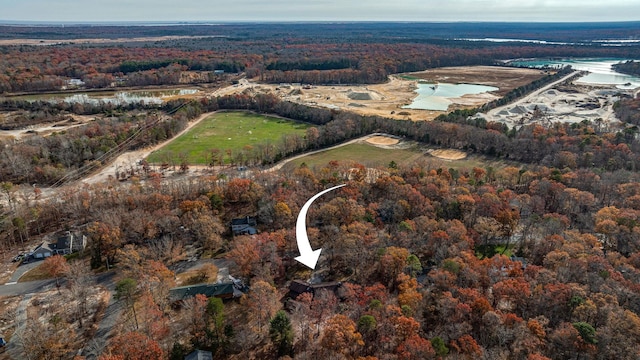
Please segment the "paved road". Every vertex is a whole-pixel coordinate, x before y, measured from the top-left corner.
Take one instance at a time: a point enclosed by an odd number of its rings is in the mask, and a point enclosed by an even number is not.
[[[0,286],[0,296],[9,296],[24,295],[32,293],[42,292],[50,289],[55,286],[55,280],[43,280],[37,281],[26,282]]]
[[[103,352],[110,337],[110,332],[115,326],[122,310],[119,302],[114,299],[113,294],[113,290],[111,290],[111,296],[103,318],[100,323],[93,339],[88,342],[82,350],[81,354],[86,357],[87,360],[95,360]]]
[[[16,283],[19,279],[21,277],[27,272],[32,269],[36,267],[42,263],[41,261],[35,261],[29,263],[20,265],[15,271],[5,285],[8,284]]]
[[[22,359],[24,353],[22,344],[21,337],[25,329],[27,320],[27,305],[33,294],[28,294],[22,299],[17,308],[16,313],[16,329],[11,339],[8,343],[6,347],[6,351],[12,359]]]
[[[109,302],[105,312],[104,316],[98,325],[98,329],[92,340],[87,343],[81,351],[81,354],[86,357],[87,360],[95,360],[103,351],[110,337],[111,330],[115,327],[122,309],[119,302],[114,299],[115,286],[114,271],[100,274],[95,277],[96,283],[105,286],[110,293]]]

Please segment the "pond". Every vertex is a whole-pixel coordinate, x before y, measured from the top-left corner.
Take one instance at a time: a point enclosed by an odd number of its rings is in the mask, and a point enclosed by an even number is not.
[[[436,110],[439,111],[447,111],[448,107],[453,103],[450,99],[457,98],[467,95],[472,95],[499,90],[498,88],[489,86],[473,84],[457,84],[445,83],[431,84],[419,83],[416,92],[418,95],[411,104],[402,107],[408,109]]]

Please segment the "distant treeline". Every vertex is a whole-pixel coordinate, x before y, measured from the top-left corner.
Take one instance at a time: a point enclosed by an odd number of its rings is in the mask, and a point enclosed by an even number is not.
[[[352,68],[351,67],[358,62],[350,59],[330,59],[326,60],[322,60],[310,61],[312,60],[289,62],[277,61],[267,64],[266,70],[277,70],[281,71],[302,70],[306,71],[311,70],[331,70]]]
[[[187,59],[167,59],[165,60],[141,61],[124,61],[121,65],[120,63],[119,71],[125,74],[141,71],[164,68],[172,64],[178,64],[182,65],[187,66],[189,62]]]
[[[363,43],[380,42],[412,42],[460,38],[506,38],[572,42],[599,39],[624,39],[640,37],[640,22],[552,23],[513,23],[503,22],[478,24],[461,22],[443,23],[424,22],[422,23],[355,23],[243,24],[207,25],[191,24],[151,25],[137,26],[133,24],[122,24],[122,26],[101,26],[96,24],[55,26],[12,26],[8,24],[0,27],[0,38],[11,39],[25,38],[70,40],[88,38],[124,39],[129,38],[171,36],[211,36],[228,41],[260,40],[273,38],[290,40],[292,38],[314,38],[320,41],[339,39],[350,42],[358,41]],[[202,38],[206,42],[216,38]],[[174,41],[163,41],[170,43]]]
[[[605,47],[595,43],[552,45],[529,43],[500,43],[485,41],[446,40],[431,34],[431,28],[454,33],[458,30],[452,25],[415,24],[404,26],[400,24],[321,24],[305,26],[274,25],[237,27],[247,31],[225,36],[192,38],[144,43],[77,45],[70,44],[43,47],[27,46],[2,47],[0,51],[0,93],[55,91],[67,86],[70,78],[82,79],[85,88],[107,88],[115,86],[141,86],[213,81],[216,77],[205,74],[184,76],[184,71],[207,71],[222,70],[233,73],[244,72],[249,77],[272,83],[291,82],[318,84],[367,84],[387,81],[389,74],[418,71],[445,66],[491,65],[503,59],[542,57],[601,57],[640,58],[640,46]],[[622,31],[620,26],[558,26],[558,30],[576,28],[588,33],[596,28],[610,29],[615,35]],[[206,30],[198,27],[175,28],[168,33],[180,31],[180,35],[201,35]],[[525,26],[514,26],[515,32],[530,28]],[[222,33],[228,32],[228,28],[211,27]],[[478,33],[488,37],[491,32],[483,30]],[[13,29],[21,35],[30,30]],[[505,32],[504,25],[494,25]],[[628,29],[626,37],[635,30]],[[147,29],[150,36],[155,32]]]

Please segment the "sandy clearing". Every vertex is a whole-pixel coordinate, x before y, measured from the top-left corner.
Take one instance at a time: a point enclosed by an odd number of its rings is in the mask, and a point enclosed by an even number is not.
[[[385,136],[373,136],[365,140],[367,142],[374,145],[386,145],[386,146],[399,144],[400,140],[396,138]]]
[[[592,85],[573,82],[569,84],[562,84],[576,74],[574,73],[543,87],[522,98],[504,106],[496,108],[485,114],[481,113],[474,115],[490,121],[501,122],[510,127],[517,127],[532,123],[538,123],[546,125],[556,122],[578,123],[586,120],[594,122],[604,131],[616,131],[621,123],[616,117],[613,107],[620,94],[626,92],[631,95],[636,90],[621,90],[612,85]]]
[[[22,129],[12,130],[0,130],[0,138],[13,139],[20,139],[26,136],[31,136],[36,134],[42,136],[47,136],[54,132],[57,132],[84,125],[89,122],[95,120],[94,116],[70,114],[68,116],[72,117],[74,122],[70,122],[69,119],[50,123],[42,124],[29,125]]]
[[[438,158],[445,160],[459,160],[463,159],[467,157],[466,153],[458,150],[448,149],[437,149],[433,150],[428,150],[427,152],[431,155]]]

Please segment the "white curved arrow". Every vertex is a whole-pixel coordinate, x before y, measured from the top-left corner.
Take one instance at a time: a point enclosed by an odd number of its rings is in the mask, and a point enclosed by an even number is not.
[[[306,223],[306,216],[309,209],[314,200],[326,193],[344,186],[347,184],[343,184],[322,191],[311,198],[304,204],[298,216],[296,224],[296,239],[300,254],[301,255],[294,259],[312,269],[315,269],[319,257],[322,249],[312,250],[307,234]]]

